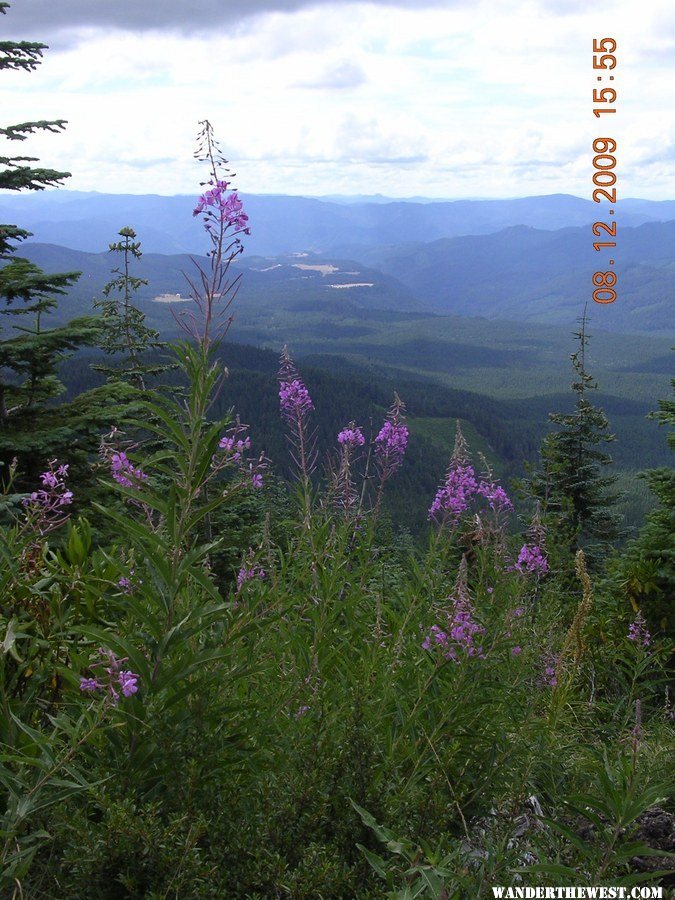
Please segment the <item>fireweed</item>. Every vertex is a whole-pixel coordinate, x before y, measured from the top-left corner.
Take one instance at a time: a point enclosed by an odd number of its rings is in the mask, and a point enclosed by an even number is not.
[[[314,407],[311,397],[285,346],[281,355],[278,375],[280,414],[289,431],[288,437],[291,448],[291,454],[296,466],[306,494],[308,489],[309,479],[316,463],[316,450],[315,433],[310,433],[308,417]]]
[[[450,464],[443,481],[437,491],[428,513],[429,520],[434,520],[444,526],[447,522],[452,527],[456,526],[461,516],[469,507],[470,500],[476,493],[478,489],[478,483],[475,472],[471,464],[467,445],[458,422],[457,422],[454,448]]]
[[[143,584],[143,580],[137,576],[136,571],[133,567],[128,570],[128,575],[123,575],[118,579],[117,584],[125,594],[133,594],[137,588],[138,588]]]
[[[441,626],[433,624],[422,642],[422,648],[428,651],[439,649],[443,658],[458,663],[462,657],[485,657],[482,645],[476,643],[485,633],[485,628],[475,621],[473,606],[470,599],[467,582],[468,568],[465,555],[463,556],[454,588],[447,602],[451,603],[451,608],[445,612],[446,621]]]
[[[628,632],[628,639],[633,642],[638,646],[645,648],[650,646],[651,640],[651,636],[646,626],[646,621],[641,612],[639,610],[634,621],[630,624]]]
[[[138,444],[128,440],[124,440],[124,434],[115,427],[110,432],[102,438],[99,447],[99,456],[103,464],[108,470],[113,480],[119,485],[125,488],[132,488],[140,491],[149,476],[138,466],[133,464],[128,454],[138,449]]]
[[[377,516],[381,506],[385,485],[402,465],[408,443],[409,431],[405,421],[405,405],[399,396],[395,392],[394,401],[388,412],[384,423],[374,441],[375,464],[379,475],[379,480],[373,513],[373,517]]]
[[[234,425],[230,426],[218,442],[219,453],[213,455],[210,477],[204,482],[206,483],[225,469],[234,467],[239,473],[240,477],[239,486],[247,485],[255,489],[263,488],[263,477],[268,465],[268,461],[263,451],[256,457],[249,457],[246,453],[252,449],[251,439],[248,433],[250,427],[241,423],[237,417]]]
[[[499,545],[503,544],[504,536],[505,516],[513,510],[513,505],[504,488],[495,480],[485,457],[481,457],[485,470],[485,476],[479,479],[471,462],[468,446],[462,432],[459,421],[457,420],[455,442],[450,464],[428,511],[428,518],[438,524],[441,531],[446,526],[456,529],[463,515],[473,508],[474,516],[474,533],[473,538],[477,543],[485,544],[496,538]],[[485,498],[490,521],[486,520],[479,507],[474,505],[479,498]]]
[[[337,442],[339,449],[339,457],[336,469],[332,476],[331,493],[336,507],[346,515],[357,510],[359,496],[355,486],[352,469],[355,457],[365,444],[365,438],[360,428],[352,421],[349,425],[341,430],[337,436]]]
[[[237,586],[237,594],[241,591],[246,582],[256,579],[264,580],[267,576],[265,569],[255,562],[255,554],[253,550],[249,550],[239,569],[236,580]]]
[[[138,690],[138,684],[139,676],[128,669],[122,669],[123,664],[128,662],[128,658],[118,658],[115,653],[108,649],[99,648],[98,653],[99,659],[91,663],[89,668],[95,672],[94,677],[80,677],[80,691],[88,693],[96,693],[102,690],[114,705],[118,705],[121,695],[126,698],[133,696]]]
[[[535,545],[529,545],[525,544],[521,549],[517,560],[512,568],[524,575],[534,575],[538,577],[542,577],[548,573],[548,563],[540,548]]]
[[[206,119],[201,125],[195,158],[209,166],[210,177],[200,185],[205,189],[197,201],[192,215],[202,217],[202,222],[212,246],[207,253],[210,265],[208,269],[197,265],[198,275],[195,279],[185,276],[190,289],[190,295],[198,312],[184,311],[176,319],[190,337],[200,345],[207,356],[212,347],[218,345],[231,325],[232,317],[229,311],[238,290],[241,273],[230,280],[229,273],[232,262],[245,250],[240,235],[249,235],[248,216],[243,210],[243,204],[232,186],[232,174],[215,138],[211,124]]]
[[[24,527],[43,536],[64,524],[68,520],[70,513],[67,509],[73,502],[73,493],[66,487],[66,480],[68,473],[69,464],[59,464],[56,459],[49,461],[49,468],[40,476],[42,488],[33,492],[23,500],[25,515]]]
[[[112,467],[113,480],[130,507],[100,509],[118,526],[123,558],[142,560],[143,582],[132,578],[128,563],[119,569],[111,585],[130,624],[123,635],[113,640],[103,629],[88,628],[88,636],[113,653],[82,683],[83,690],[104,691],[110,699],[134,693],[140,684],[150,702],[124,718],[130,766],[142,789],[156,782],[157,773],[175,765],[158,744],[149,752],[145,738],[147,731],[168,734],[190,720],[188,727],[203,729],[198,716],[183,699],[176,705],[172,698],[208,695],[216,681],[226,675],[235,683],[244,676],[245,667],[235,667],[233,650],[243,617],[230,621],[232,599],[225,599],[213,573],[212,557],[229,538],[216,533],[211,515],[228,504],[236,493],[260,489],[266,462],[264,454],[254,455],[248,427],[229,415],[214,421],[209,416],[228,373],[216,356],[232,320],[230,309],[241,276],[230,279],[230,265],[243,250],[240,237],[249,231],[241,200],[230,191],[231,181],[208,121],[200,131],[197,157],[209,165],[210,175],[196,204],[195,214],[201,216],[210,247],[205,267],[197,266],[197,276],[188,280],[194,307],[178,320],[187,337],[173,347],[186,384],[183,394],[173,396],[163,392],[138,403],[143,414],[130,426],[153,435],[153,453],[120,440],[120,432],[114,433],[103,450],[106,467]]]

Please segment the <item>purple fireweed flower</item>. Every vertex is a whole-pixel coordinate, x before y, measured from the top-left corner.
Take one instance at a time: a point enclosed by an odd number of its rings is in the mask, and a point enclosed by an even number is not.
[[[422,649],[429,650],[435,645],[445,647],[447,647],[448,641],[448,635],[437,625],[432,625],[429,633],[425,638],[422,644]]]
[[[453,605],[453,615],[450,624],[450,636],[458,648],[463,649],[468,656],[476,656],[483,657],[482,646],[474,646],[474,638],[479,637],[485,633],[485,629],[473,620],[473,609],[468,597],[457,597]]]
[[[378,458],[383,461],[387,460],[392,468],[399,468],[406,450],[409,433],[407,426],[402,423],[395,423],[387,419],[375,439],[375,451]]]
[[[217,179],[209,182],[212,186],[201,195],[193,212],[194,216],[214,210],[213,216],[226,227],[230,226],[243,230],[246,234],[250,233],[247,226],[248,220],[247,214],[243,212],[243,204],[236,191],[228,193],[229,182]],[[207,215],[203,221],[208,232],[215,228],[212,219]]]
[[[235,462],[240,460],[245,450],[251,449],[251,441],[249,437],[243,439],[238,439],[234,436],[223,436],[219,442],[219,449],[224,450],[226,454]]]
[[[57,486],[59,480],[57,474],[53,471],[47,471],[42,474],[41,477],[42,484],[44,487],[53,488]]]
[[[348,449],[355,449],[365,444],[365,439],[360,428],[352,423],[349,427],[345,428],[338,433],[337,438],[337,443]]]
[[[522,648],[518,644],[511,649],[511,652],[512,656],[516,656],[522,653]]]
[[[519,606],[513,610],[513,611],[512,615],[517,618],[521,617],[524,613],[525,611],[523,607]]]
[[[337,434],[337,442],[340,447],[340,455],[338,467],[332,473],[331,496],[337,508],[347,515],[353,512],[358,502],[358,496],[352,475],[352,454],[359,450],[365,443],[365,438],[359,426],[352,421]]]
[[[394,402],[387,414],[386,420],[374,441],[375,459],[380,475],[380,485],[375,509],[379,509],[384,484],[401,466],[408,442],[409,432],[404,419],[405,405],[395,392]]]
[[[300,378],[296,377],[289,381],[281,381],[279,392],[281,415],[285,420],[293,422],[299,418],[301,418],[314,409],[313,403],[306,387]]]
[[[137,683],[139,676],[129,670],[119,671],[118,680],[123,694],[126,698],[137,692],[138,688]]]
[[[142,579],[135,577],[135,569],[130,567],[128,575],[124,575],[119,578],[117,584],[125,593],[130,594],[134,592],[135,588],[143,583]]]
[[[442,654],[445,659],[459,662],[459,652],[468,657],[484,658],[483,648],[475,642],[485,633],[485,629],[474,620],[472,604],[468,594],[466,557],[463,556],[452,597],[452,609],[446,612],[447,624],[443,628],[434,624],[422,644],[423,649],[430,650],[435,646],[442,648]]]
[[[638,612],[634,622],[629,625],[628,639],[644,647],[648,647],[651,642],[651,636],[646,627],[646,621],[641,612]]]
[[[266,577],[266,573],[264,569],[257,565],[251,565],[243,564],[239,570],[237,577],[237,590],[239,591],[247,581],[257,578],[263,581]]]
[[[114,480],[123,487],[139,487],[141,483],[147,479],[147,475],[138,467],[133,466],[124,451],[118,451],[111,454],[110,459],[111,473]]]
[[[472,465],[451,464],[443,482],[439,487],[428,513],[430,519],[450,520],[453,524],[457,523],[463,512],[467,510],[472,496],[477,492],[478,486]]]
[[[70,514],[63,508],[73,504],[73,493],[66,488],[65,480],[68,472],[68,464],[57,465],[57,459],[49,461],[49,469],[40,475],[42,489],[33,492],[22,501],[26,514],[26,525],[43,536],[66,522]]]
[[[223,454],[214,454],[212,461],[212,467],[215,473],[229,465],[233,465],[245,471],[248,464],[248,472],[249,484],[256,489],[262,487],[262,472],[266,467],[266,461],[263,453],[255,463],[246,455],[252,445],[248,432],[249,426],[241,423],[238,417],[235,422],[219,440],[218,445]]]
[[[559,658],[550,651],[548,651],[542,656],[541,663],[541,673],[539,677],[539,686],[555,688],[558,684],[557,673]]]
[[[513,568],[523,574],[534,574],[539,577],[545,575],[548,571],[548,563],[540,548],[536,545],[530,545],[524,544],[519,553],[518,559]]]
[[[503,487],[493,482],[481,481],[475,492],[481,495],[487,500],[490,507],[494,512],[508,511],[512,511],[514,507]]]
[[[310,476],[315,466],[317,457],[316,444],[316,431],[310,433],[308,417],[314,406],[308,391],[288,352],[288,348],[284,346],[280,359],[280,365],[278,374],[279,386],[280,414],[288,429],[287,438],[291,446],[291,455],[297,467],[298,474],[304,485],[305,503],[309,502],[307,493]]]
[[[310,707],[306,705],[301,705],[295,714],[295,719],[298,720],[304,716],[310,709]]]
[[[84,692],[95,692],[101,690],[106,691],[108,697],[114,705],[118,704],[120,697],[120,689],[123,697],[130,697],[138,691],[138,675],[129,670],[122,669],[123,663],[127,662],[129,658],[118,658],[114,652],[105,648],[98,648],[99,659],[91,664],[89,668],[102,670],[97,678],[80,677],[80,690]]]

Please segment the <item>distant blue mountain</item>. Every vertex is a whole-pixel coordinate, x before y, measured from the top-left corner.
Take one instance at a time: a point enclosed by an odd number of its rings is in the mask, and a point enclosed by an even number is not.
[[[491,234],[512,226],[522,225],[549,231],[592,223],[602,214],[597,203],[569,195],[557,194],[513,199],[436,201],[424,199],[392,200],[383,197],[318,199],[308,197],[273,195],[250,195],[244,197],[253,235],[246,241],[248,253],[273,256],[300,251],[334,254],[352,246],[367,247],[411,241],[427,242],[459,236]],[[0,222],[18,224],[31,230],[37,242],[55,244],[89,252],[103,252],[121,227],[129,224],[136,229],[147,253],[205,253],[207,246],[199,220],[193,218],[194,196],[120,195],[51,190],[29,194],[0,193]],[[675,201],[629,200],[617,203],[617,220],[625,227],[675,218]]]
[[[360,319],[377,310],[393,314],[457,316],[559,325],[572,324],[587,302],[592,310],[595,325],[608,331],[674,333],[673,273],[675,269],[675,221],[648,223],[635,228],[619,227],[615,250],[593,250],[593,236],[588,225],[551,231],[516,225],[495,233],[378,246],[354,245],[335,253],[256,256],[247,253],[236,261],[237,271],[246,270],[237,302],[240,316],[260,325],[288,314],[303,316],[318,327],[336,313]],[[82,276],[69,293],[71,314],[89,309],[92,296],[99,295],[116,261],[108,252],[94,254],[30,241],[23,245],[20,252],[48,271],[82,270]],[[150,282],[138,295],[151,318],[173,323],[171,311],[179,306],[151,303],[156,295],[186,293],[185,271],[192,271],[192,259],[186,254],[144,253],[134,272]],[[594,271],[610,269],[608,259],[616,257],[617,301],[605,307],[592,302]]]

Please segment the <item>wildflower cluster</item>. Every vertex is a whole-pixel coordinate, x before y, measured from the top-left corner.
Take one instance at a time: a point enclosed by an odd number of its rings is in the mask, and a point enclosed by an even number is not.
[[[471,498],[477,493],[478,483],[472,466],[453,463],[446,474],[444,481],[439,487],[429,510],[429,518],[447,520],[454,524],[458,522],[461,515],[468,509]]]
[[[443,523],[449,522],[452,527],[456,526],[463,513],[467,511],[473,499],[477,496],[484,497],[492,511],[497,515],[513,510],[513,505],[503,487],[496,483],[486,461],[487,477],[479,481],[469,458],[468,448],[460,427],[457,421],[455,443],[450,465],[429,509],[428,518]]]
[[[628,639],[632,641],[637,645],[648,647],[651,642],[651,635],[646,626],[646,621],[641,612],[638,612],[634,622],[630,624],[628,634]]]
[[[135,568],[130,568],[127,575],[121,576],[118,580],[117,585],[127,594],[132,594],[138,586],[142,584],[142,579],[136,577]]]
[[[233,462],[239,462],[242,458],[244,451],[251,449],[251,441],[249,436],[237,439],[235,435],[224,435],[219,442],[219,449],[224,451],[227,457]]]
[[[267,466],[268,461],[263,453],[256,459],[249,458],[245,454],[252,446],[250,437],[248,433],[249,426],[241,423],[237,417],[235,424],[228,429],[218,442],[218,449],[223,452],[215,455],[212,462],[213,475],[230,465],[234,465],[247,472],[246,477],[251,487],[257,489],[263,487],[263,473]]]
[[[542,659],[542,671],[540,677],[540,684],[547,687],[555,688],[558,684],[557,669],[558,671],[559,658],[550,652],[547,652]]]
[[[239,234],[250,234],[247,215],[243,210],[243,203],[231,186],[233,176],[214,136],[213,127],[207,119],[201,125],[195,158],[209,166],[209,179],[201,183],[203,190],[193,211],[194,216],[202,215],[203,224],[213,247],[207,254],[209,261],[207,268],[197,264],[198,278],[186,277],[197,313],[187,309],[176,315],[177,322],[206,353],[225,336],[234,318],[228,312],[237,293],[242,273],[230,279],[229,274],[230,265],[244,250]]]
[[[512,511],[514,507],[511,501],[503,487],[491,480],[487,481],[481,481],[476,490],[476,492],[484,497],[487,501],[490,508],[495,512],[503,512]]]
[[[300,477],[307,488],[309,477],[316,463],[316,434],[308,432],[308,415],[314,408],[310,395],[291,358],[285,346],[280,359],[279,380],[280,415],[289,428],[289,440],[292,447],[292,456],[298,468]]]
[[[437,646],[442,649],[442,655],[445,659],[459,662],[461,656],[484,658],[483,646],[475,644],[485,632],[484,628],[474,620],[474,610],[468,593],[466,557],[463,556],[453,594],[450,598],[452,605],[451,611],[446,612],[447,624],[444,628],[434,624],[422,642],[422,649],[430,650]]]
[[[365,444],[365,439],[360,428],[352,423],[347,427],[340,431],[337,436],[337,441],[339,445],[346,449],[355,449]]]
[[[382,481],[386,480],[400,468],[407,446],[409,432],[404,420],[405,405],[395,393],[395,400],[380,431],[374,440],[376,461],[380,470]]]
[[[300,378],[296,377],[289,381],[281,381],[279,391],[281,415],[287,421],[293,421],[300,417],[302,417],[314,409],[313,403],[306,387]]]
[[[533,574],[540,578],[548,573],[548,563],[546,558],[539,546],[525,544],[521,549],[516,563],[512,568],[525,575]]]
[[[129,459],[125,451],[118,451],[112,453],[110,457],[110,464],[112,477],[120,485],[126,487],[139,487],[142,482],[147,480],[147,476],[140,468],[133,465]]]
[[[337,442],[341,450],[338,467],[333,476],[332,483],[332,490],[336,507],[344,513],[349,513],[357,507],[358,496],[352,475],[352,454],[365,444],[365,438],[360,428],[352,421],[337,434]]]
[[[104,690],[114,705],[118,704],[121,695],[125,697],[130,697],[138,691],[138,675],[127,669],[122,668],[123,664],[127,662],[128,658],[118,658],[113,651],[103,648],[98,648],[99,660],[89,665],[92,670],[101,670],[93,677],[80,677],[80,688],[82,692],[93,693]]]
[[[244,563],[240,568],[237,575],[237,593],[241,590],[243,586],[246,582],[257,578],[263,580],[267,577],[267,573],[261,566]]]
[[[247,227],[248,215],[243,212],[243,204],[236,191],[228,193],[230,182],[215,178],[205,183],[211,186],[198,199],[197,205],[193,211],[194,216],[202,214],[206,211],[204,218],[204,226],[207,231],[212,231],[216,226],[216,222],[226,227],[233,227],[249,235],[251,230]],[[213,208],[215,213],[210,212]]]
[[[42,489],[33,492],[22,501],[26,511],[26,525],[43,536],[66,522],[70,514],[63,508],[72,504],[73,494],[66,486],[66,479],[69,466],[65,464],[58,464],[58,460],[50,460],[49,469],[41,474]]]

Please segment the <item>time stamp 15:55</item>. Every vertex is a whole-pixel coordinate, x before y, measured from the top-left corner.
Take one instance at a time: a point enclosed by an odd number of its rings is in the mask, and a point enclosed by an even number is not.
[[[596,76],[596,85],[593,90],[593,115],[599,119],[616,112],[617,93],[612,72],[617,66],[616,50],[617,42],[612,38],[593,39],[593,69]],[[607,222],[595,221],[592,227],[594,237],[600,239],[593,242],[593,250],[604,255],[601,265],[604,270],[593,273],[593,300],[598,304],[612,304],[617,298],[617,276],[612,267],[615,266],[617,226],[616,219]],[[610,204],[607,218],[614,216],[617,198],[615,166],[617,143],[612,137],[598,137],[593,140],[593,200],[598,203],[606,201]]]

